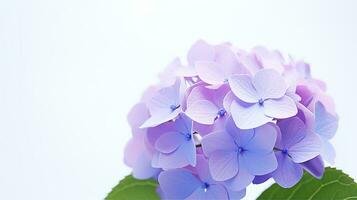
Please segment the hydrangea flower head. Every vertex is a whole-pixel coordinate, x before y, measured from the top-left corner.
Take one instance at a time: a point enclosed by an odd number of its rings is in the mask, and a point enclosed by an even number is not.
[[[337,133],[338,119],[333,100],[327,93],[326,84],[312,76],[312,66],[301,60],[296,60],[289,56],[287,60],[281,52],[261,47],[256,47],[249,51],[242,50],[229,43],[221,43],[214,46],[200,39],[190,48],[185,61],[175,58],[159,76],[159,83],[148,88],[139,102],[129,111],[128,120],[133,134],[125,149],[125,163],[133,169],[133,177],[140,179],[154,178],[159,182],[159,191],[163,199],[243,199],[246,189],[251,183],[260,184],[271,178],[282,187],[293,187],[301,178],[304,170],[319,178],[323,177],[325,161],[332,164],[336,154],[330,141]]]

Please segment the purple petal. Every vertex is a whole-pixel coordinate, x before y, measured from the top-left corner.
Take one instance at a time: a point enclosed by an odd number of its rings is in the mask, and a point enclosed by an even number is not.
[[[264,113],[268,116],[279,119],[282,119],[291,117],[297,114],[297,108],[295,102],[289,97],[285,95],[281,98],[277,99],[269,99],[265,101],[264,102]]]
[[[297,103],[298,112],[296,116],[302,120],[306,126],[307,127],[312,130],[315,125],[315,115],[310,110],[300,103]]]
[[[254,132],[255,132],[254,136],[248,143],[244,145],[244,148],[252,152],[263,153],[267,153],[272,152],[274,146],[276,141],[277,136],[278,128],[275,124],[271,123],[269,123],[262,126],[255,128]]]
[[[228,191],[229,199],[234,200],[238,200],[243,199],[243,198],[246,194],[246,190],[244,189],[239,191],[235,191],[231,190],[228,189]]]
[[[230,135],[224,131],[218,131],[207,135],[202,139],[202,148],[205,155],[209,157],[216,151],[221,150],[233,151],[237,148],[234,142],[234,141]]]
[[[255,134],[255,130],[253,129],[248,129],[242,130],[244,129],[239,129],[236,125],[232,117],[229,117],[226,122],[225,127],[226,132],[231,136],[232,140],[233,141],[234,141],[236,145],[243,147],[250,142],[253,138]]]
[[[265,175],[255,176],[255,177],[253,181],[253,184],[260,184],[265,182],[271,178],[272,177],[272,173],[270,173]]]
[[[239,166],[239,171],[236,176],[229,180],[225,182],[225,185],[230,189],[235,191],[239,191],[244,189],[251,183],[254,178],[254,175],[251,175],[248,171],[247,169],[240,165]]]
[[[252,81],[253,85],[257,92],[260,98],[264,99],[275,98],[279,98],[283,96],[287,90],[287,86],[285,81],[283,77],[277,72],[275,70],[269,69],[263,69],[256,73]]]
[[[197,154],[197,162],[195,168],[195,169],[197,172],[197,174],[201,181],[209,183],[215,182],[214,181],[211,176],[209,169],[209,166],[208,161],[205,157],[204,155]]]
[[[293,145],[299,142],[305,137],[306,131],[306,127],[302,121],[298,118],[297,117],[293,117],[288,119],[282,120],[277,123],[280,129],[281,133],[281,140],[277,142],[276,146],[281,149],[284,149],[289,148]]]
[[[209,101],[205,100],[200,100],[188,106],[187,110],[185,112],[191,119],[199,123],[210,125],[208,124],[213,124],[217,116],[219,109],[218,107]]]
[[[318,156],[308,161],[301,163],[301,164],[305,170],[306,170],[315,177],[321,179],[324,173],[324,164],[322,160],[321,156]]]
[[[161,170],[157,168],[153,168],[151,165],[151,159],[153,158],[146,153],[143,153],[138,159],[134,166],[133,167],[133,176],[138,179],[146,179],[151,178],[158,174],[158,172]]]
[[[223,186],[219,185],[210,185],[206,190],[206,192],[204,188],[200,188],[196,189],[196,191],[185,200],[207,200],[214,199],[225,200],[229,200],[228,197],[227,191],[226,190]]]
[[[214,85],[219,85],[224,83],[227,78],[225,73],[223,72],[218,63],[209,61],[199,61],[201,62],[196,62],[196,64],[195,66],[199,76],[203,81],[209,84]]]
[[[278,161],[278,168],[273,173],[273,177],[276,182],[277,183],[281,186],[285,188],[289,188],[295,185],[301,178],[303,174],[303,169],[300,165],[295,163],[291,160],[287,154],[284,154],[280,151],[275,153]]]
[[[160,113],[160,115],[154,115],[152,116],[143,123],[140,127],[140,128],[144,128],[155,127],[161,124],[169,121],[173,119],[178,116],[181,111],[181,109],[179,108],[172,112],[173,111],[168,111],[164,113]]]
[[[272,151],[268,153],[264,153],[260,152],[261,153],[253,152],[252,152],[248,150],[244,152],[241,155],[240,161],[242,162],[242,166],[244,165],[247,169],[251,175],[263,175],[274,171],[277,167],[277,161],[273,151]]]
[[[249,106],[245,107],[243,106],[239,103],[235,101],[233,102],[232,102],[230,110],[231,112],[232,117],[238,128],[243,129],[249,129],[257,127],[271,121],[272,119],[264,114],[264,108],[258,104],[253,104]]]
[[[145,144],[152,149],[156,148],[155,147],[155,144],[159,137],[163,134],[167,132],[170,132],[175,131],[175,122],[171,121],[162,124],[156,127],[145,129],[143,129],[148,131],[146,132],[144,140],[145,140]]]
[[[235,176],[238,172],[238,160],[237,153],[233,151],[215,151],[210,155],[209,160],[209,166],[210,172],[214,180],[219,181],[224,181],[229,179]]]
[[[191,119],[187,116],[185,114],[181,113],[177,119],[176,119],[174,123],[175,127],[175,131],[180,133],[191,134],[192,134],[192,123],[193,123]]]
[[[288,152],[294,162],[299,163],[304,162],[313,158],[319,155],[321,151],[321,141],[319,137],[319,136],[312,132],[307,132],[305,136],[302,140],[295,144],[290,147]]]
[[[324,106],[321,102],[317,102],[315,106],[315,132],[321,136],[327,139],[329,139],[333,138],[337,131],[338,125],[338,118],[335,116],[327,112]]]
[[[188,141],[184,143],[178,148],[178,149],[171,153],[165,154],[167,153],[156,153],[157,158],[156,159],[156,160],[152,162],[153,167],[167,169],[172,169],[184,167],[189,165],[194,166],[196,165],[196,149],[195,145],[192,141]]]
[[[139,179],[146,179],[154,176],[159,170],[159,169],[154,168],[151,166],[151,162],[152,154],[146,147],[144,143],[144,140],[145,134],[137,134],[133,136],[133,137],[127,144],[125,148],[124,155],[124,162],[133,169],[133,176]]]
[[[202,40],[198,40],[190,49],[187,55],[187,59],[190,65],[194,65],[196,61],[213,61],[215,57],[215,50],[214,46],[210,45],[204,41]]]
[[[163,134],[162,134],[155,143],[155,149],[163,153],[170,153],[176,150],[185,140],[185,138],[181,133],[177,132],[167,132]]]
[[[144,134],[136,134],[129,140],[125,147],[124,154],[124,161],[128,166],[133,167],[136,163],[139,158],[143,152],[147,151],[144,144]]]
[[[181,169],[177,169],[173,170],[170,170],[161,172],[158,178],[158,181],[160,185],[160,187],[164,194],[165,198],[170,199],[184,199],[189,196],[199,187],[200,187],[200,181],[189,172],[189,171]]]
[[[148,103],[148,109],[149,107],[151,117],[147,120],[145,122],[141,127],[142,128],[153,127],[170,120],[174,118],[181,112],[181,108],[179,107],[181,103],[180,96],[180,87],[181,83],[179,79],[178,78],[174,85],[160,89],[150,100]],[[174,110],[172,110],[172,106],[176,106],[178,108]]]
[[[250,103],[256,103],[259,101],[259,97],[252,83],[251,78],[247,75],[234,75],[229,78],[229,84],[233,93],[240,99],[245,102]]]

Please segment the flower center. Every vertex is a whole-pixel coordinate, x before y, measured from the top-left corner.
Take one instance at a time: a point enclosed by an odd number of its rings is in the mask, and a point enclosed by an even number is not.
[[[238,147],[238,151],[237,149],[238,153],[242,153],[244,150],[245,152],[244,148],[240,147]]]
[[[264,102],[263,98],[262,100],[261,98],[258,102],[260,106],[263,106]]]
[[[219,117],[223,117],[226,113],[226,110],[224,109],[220,109],[217,114],[218,114]]]
[[[171,105],[170,108],[172,112],[179,108],[181,106],[179,105],[175,106],[177,105]]]
[[[186,140],[189,141],[193,138],[192,137],[191,134],[187,133],[185,135]]]
[[[284,154],[288,154],[288,150],[287,149],[283,149],[282,152]]]
[[[210,183],[205,182],[202,184],[202,188],[204,189],[204,192],[208,192],[207,191],[210,185],[208,184]]]

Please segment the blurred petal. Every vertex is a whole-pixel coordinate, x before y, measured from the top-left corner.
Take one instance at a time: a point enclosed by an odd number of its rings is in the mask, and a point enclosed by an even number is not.
[[[245,102],[250,103],[256,103],[259,101],[259,97],[253,85],[252,86],[251,78],[247,75],[234,75],[229,78],[229,84],[233,93],[240,99]]]
[[[134,167],[138,159],[139,159],[143,152],[147,151],[144,144],[144,134],[136,134],[129,140],[125,147],[124,152],[124,162],[130,167]]]
[[[222,84],[226,81],[227,77],[226,78],[225,74],[217,63],[208,61],[199,61],[201,62],[196,62],[195,66],[198,74],[201,79],[205,82],[209,84],[215,85],[219,85]]]
[[[277,183],[281,186],[285,188],[289,188],[295,185],[301,178],[303,174],[303,169],[299,164],[295,164],[289,157],[287,154],[283,154],[283,153],[279,151],[280,152],[276,152],[276,155],[278,163],[278,168],[273,173],[273,177],[276,182]]]
[[[260,98],[264,99],[275,98],[279,98],[283,96],[287,90],[287,86],[285,81],[283,77],[277,72],[275,70],[269,69],[263,69],[256,73],[254,77],[253,78],[252,83],[258,94]]]
[[[215,51],[214,46],[210,45],[204,41],[202,40],[198,40],[189,50],[187,55],[187,59],[190,65],[194,65],[196,61],[210,61],[214,60],[215,56]]]
[[[160,185],[161,190],[163,191],[164,195],[167,199],[184,199],[189,196],[199,187],[200,187],[200,181],[189,172],[185,170],[181,169],[177,169],[173,170],[170,170],[161,172],[158,178],[158,181]]]
[[[321,139],[322,143],[322,147],[321,154],[322,158],[328,162],[329,164],[333,165],[335,162],[336,153],[334,148],[332,144],[327,140],[323,139]]]
[[[159,137],[155,144],[155,149],[163,153],[170,153],[174,151],[185,141],[185,137],[180,133],[176,132],[166,132]]]
[[[338,125],[338,118],[335,116],[327,112],[324,106],[321,102],[317,102],[315,106],[315,132],[321,136],[327,139],[329,139],[333,138],[337,131]]]
[[[232,117],[238,128],[243,129],[249,129],[257,127],[271,121],[272,119],[264,114],[264,110],[263,107],[258,104],[254,104],[247,107],[245,107],[235,101],[233,102],[232,102],[230,110],[231,112]]]
[[[200,100],[188,106],[187,110],[185,112],[191,119],[199,123],[204,124],[213,124],[217,115],[219,108],[215,105],[209,101],[205,100]]]
[[[292,159],[295,163],[299,163],[304,162],[313,158],[319,155],[320,154],[322,145],[319,136],[312,132],[307,132],[305,136],[302,140],[295,144],[290,147],[288,151]]]
[[[161,170],[157,168],[153,168],[151,165],[151,158],[147,153],[143,153],[138,159],[134,166],[133,167],[133,176],[138,179],[146,179],[151,178],[158,174],[158,172]]]
[[[236,100],[237,97],[232,93],[234,92],[229,91],[231,92],[228,92],[225,96],[223,100],[223,105],[224,109],[228,112],[230,112],[230,108],[233,101]]]
[[[136,103],[138,104],[134,105],[127,116],[127,120],[130,126],[131,126],[132,132],[134,134],[140,134],[147,131],[144,129],[140,129],[139,127],[150,117],[149,112],[145,104],[146,103]]]
[[[238,58],[236,54],[229,45],[217,45],[216,48],[216,56],[215,60],[219,65],[219,67],[223,70],[221,71],[225,74],[225,78],[227,78],[232,75],[237,74],[248,74],[249,72],[238,60]]]
[[[214,180],[219,181],[224,181],[229,179],[235,176],[238,172],[238,160],[237,153],[233,151],[214,151],[209,158],[209,166],[210,172]]]
[[[297,114],[297,107],[295,103],[291,98],[287,96],[283,96],[282,98],[276,99],[269,99],[265,101],[264,102],[264,113],[268,116],[279,119],[282,119],[291,117]]]

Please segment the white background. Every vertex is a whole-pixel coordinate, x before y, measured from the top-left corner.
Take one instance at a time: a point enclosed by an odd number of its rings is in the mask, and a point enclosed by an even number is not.
[[[356,127],[357,99],[356,91],[357,79],[357,1],[350,0],[292,1],[237,1],[178,0],[174,1],[142,0],[56,0],[0,0],[0,199],[9,200],[90,200],[103,199],[115,184],[131,171],[123,164],[123,147],[131,135],[126,120],[126,115],[132,105],[138,101],[142,91],[150,84],[155,83],[157,74],[176,56],[184,57],[191,44],[201,38],[213,43],[229,41],[242,48],[250,48],[256,45],[264,45],[304,59],[311,63],[313,75],[327,82],[330,94],[335,97],[338,112],[341,119],[339,131],[333,142],[337,150],[337,166],[357,179],[356,143],[357,135]],[[257,187],[249,187],[246,199],[254,199],[268,184]]]

